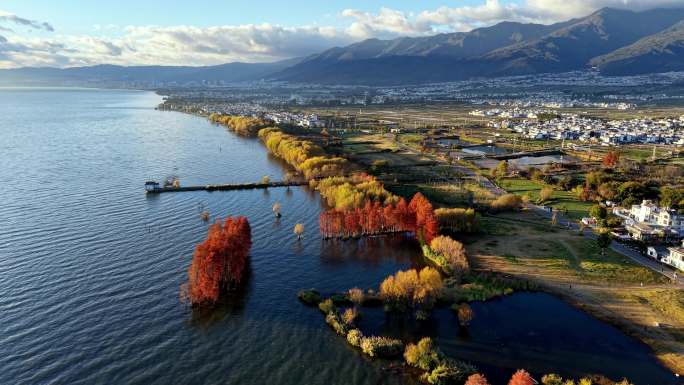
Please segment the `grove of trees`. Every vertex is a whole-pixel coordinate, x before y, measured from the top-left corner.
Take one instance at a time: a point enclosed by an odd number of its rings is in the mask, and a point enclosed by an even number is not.
[[[472,233],[478,230],[479,216],[475,210],[471,208],[466,209],[462,208],[441,208],[434,210],[441,229],[447,229],[454,232]]]
[[[298,171],[302,173],[306,179],[318,178],[332,176],[340,176],[350,172],[350,164],[346,159],[339,157],[328,157],[322,148],[310,141],[300,139],[294,136],[286,134],[276,128],[266,128],[259,130],[258,135],[272,154],[284,160]]]
[[[427,312],[431,310],[435,302],[442,294],[444,287],[441,275],[436,269],[430,267],[426,267],[419,271],[412,269],[405,271],[399,271],[395,275],[387,277],[381,284],[379,293],[388,308],[400,311],[404,311],[410,308],[418,311]]]
[[[248,220],[244,217],[227,217],[223,223],[219,221],[210,226],[207,237],[204,241],[197,245],[188,272],[188,282],[181,287],[181,298],[188,301],[193,305],[210,304],[217,301],[221,293],[242,282],[245,271],[248,265],[248,257],[251,246],[251,230]]]
[[[398,198],[386,190],[381,182],[374,177],[364,173],[356,173],[350,176],[329,177],[318,180],[314,180],[310,181],[310,186],[318,190],[321,195],[328,205],[337,209],[345,210],[357,208],[364,206],[368,200],[380,202],[385,205],[398,203]]]
[[[319,219],[320,229],[322,235],[327,238],[344,238],[373,235],[396,232],[414,232],[420,241],[428,243],[439,233],[439,225],[430,202],[422,194],[416,193],[409,204],[402,198],[395,204],[382,205],[379,201],[366,200],[364,207],[343,210],[333,209],[322,212]]]
[[[259,130],[270,125],[270,122],[260,118],[244,116],[228,115],[214,113],[209,116],[209,121],[227,126],[239,134],[247,136],[255,136]]]

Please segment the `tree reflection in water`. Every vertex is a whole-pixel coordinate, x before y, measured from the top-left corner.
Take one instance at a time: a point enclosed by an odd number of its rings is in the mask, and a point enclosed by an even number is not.
[[[391,261],[401,263],[411,263],[411,267],[419,267],[423,265],[421,258],[421,251],[418,242],[411,236],[403,234],[395,234],[344,240],[334,239],[322,240],[320,250],[321,261],[325,264],[335,265],[353,262],[359,262],[365,265],[376,266],[384,261]]]
[[[245,269],[242,282],[237,286],[232,289],[221,294],[218,301],[215,304],[207,306],[193,306],[189,322],[191,326],[203,329],[207,329],[220,322],[228,316],[241,315],[244,311],[245,305],[247,302],[251,286],[252,276],[252,269],[250,263]]]

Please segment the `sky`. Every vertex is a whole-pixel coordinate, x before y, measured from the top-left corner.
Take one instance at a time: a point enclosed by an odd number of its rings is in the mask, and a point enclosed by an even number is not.
[[[367,0],[320,0],[314,1],[292,0],[227,0],[221,1],[199,0],[119,0],[115,1],[83,0],[0,0],[0,69],[33,66],[68,67],[101,64],[136,65],[210,65],[231,62],[268,62],[312,54],[336,46],[342,46],[370,38],[388,39],[403,36],[425,36],[443,32],[461,32],[492,25],[502,21],[549,23],[585,16],[605,6],[635,10],[659,7],[684,7],[684,0],[399,0],[389,1]]]

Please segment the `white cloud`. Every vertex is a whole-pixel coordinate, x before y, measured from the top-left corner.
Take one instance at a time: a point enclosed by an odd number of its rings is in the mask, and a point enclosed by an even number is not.
[[[7,25],[22,26],[49,32],[54,30],[51,24],[30,20],[0,10],[0,68],[27,66],[79,66],[105,63],[127,65],[209,65],[236,61],[263,62],[308,55],[335,46],[344,45],[370,37],[389,38],[400,36],[422,36],[441,32],[464,31],[505,21],[548,23],[584,16],[604,6],[639,10],[662,6],[684,6],[684,0],[519,0],[515,2],[505,2],[501,0],[484,0],[480,5],[453,7],[445,6],[413,14],[383,7],[376,14],[346,8],[339,14],[346,23],[343,27],[308,26],[286,27],[270,24],[253,24],[218,26],[201,28],[190,26],[140,26],[94,25],[92,35],[39,34],[32,36],[14,31]]]
[[[4,11],[0,11],[0,24],[13,24],[17,25],[24,26],[35,29],[40,29],[52,32],[55,29],[49,23],[45,22],[41,22],[24,18],[18,16]],[[2,29],[6,30],[7,26]]]
[[[609,7],[636,10],[652,9],[658,7],[684,7],[684,0],[526,0],[518,2],[503,2],[499,0],[485,0],[481,5],[455,7],[443,6],[433,10],[426,10],[414,15],[386,8],[382,8],[376,15],[349,9],[342,12],[342,16],[354,19],[348,31],[352,36],[365,37],[371,36],[402,35],[416,36],[444,32],[466,31],[504,21],[513,21],[531,23],[550,23],[567,20],[571,18],[585,16],[603,7]]]
[[[526,0],[525,5],[530,11],[537,14],[542,18],[547,18],[552,21],[559,21],[574,17],[578,17],[586,15],[598,9],[606,7],[635,10],[636,11],[661,7],[680,7],[684,6],[684,0]]]
[[[103,63],[127,65],[159,64],[164,65],[208,65],[235,61],[264,62],[307,55],[338,45],[347,45],[356,39],[332,27],[284,27],[267,24],[258,25],[222,26],[203,28],[184,26],[165,27],[151,26],[131,26],[121,29],[119,37],[99,37],[83,35],[59,35],[47,38],[27,37],[15,34],[6,35],[6,42],[0,41],[0,67],[48,65],[67,66],[89,65]],[[55,58],[54,62],[49,61],[52,54]]]
[[[373,14],[351,9],[347,9],[342,11],[341,15],[346,18],[350,18],[354,20],[349,27],[346,28],[346,33],[355,38],[362,39],[373,37],[393,37],[399,35],[413,35],[422,34],[429,31],[423,29],[423,27],[412,21],[405,13],[395,10],[383,7],[378,14]]]

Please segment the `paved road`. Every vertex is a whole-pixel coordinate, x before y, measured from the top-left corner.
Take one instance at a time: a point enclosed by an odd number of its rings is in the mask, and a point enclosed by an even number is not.
[[[664,264],[644,255],[634,247],[613,240],[610,247],[613,251],[617,252],[631,259],[637,263],[656,272],[660,273],[672,280],[676,274],[678,284],[684,285],[684,273],[680,272],[668,265]],[[565,227],[569,230],[579,230],[579,225],[566,218],[562,215],[558,213],[557,218],[558,225]],[[552,215],[550,211],[542,206],[532,204],[528,204],[527,208],[550,219]],[[595,239],[596,235],[592,232],[585,232],[585,235]]]

